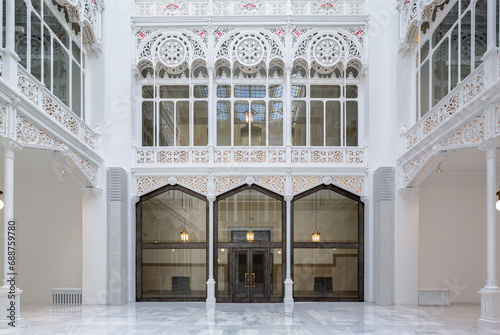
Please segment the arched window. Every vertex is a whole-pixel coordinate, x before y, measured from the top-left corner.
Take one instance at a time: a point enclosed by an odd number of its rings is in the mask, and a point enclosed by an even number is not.
[[[293,252],[292,256],[293,266],[294,297],[296,301],[320,300],[331,301],[363,301],[363,261],[364,207],[359,197],[333,186],[323,185],[297,196],[293,202]]]
[[[167,186],[142,197],[137,205],[137,301],[173,301],[178,300],[203,301],[206,296],[207,262],[206,246],[208,225],[207,214],[207,202],[205,198],[180,186]]]

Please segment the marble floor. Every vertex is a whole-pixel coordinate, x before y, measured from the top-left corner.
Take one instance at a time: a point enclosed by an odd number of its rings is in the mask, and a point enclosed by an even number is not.
[[[217,304],[214,310],[207,310],[204,303],[133,303],[123,306],[102,306],[60,307],[41,305],[23,305],[22,310],[23,321],[16,329],[1,330],[0,334],[86,334],[165,334],[180,335],[184,334],[249,335],[285,334],[304,335],[333,334],[417,334],[421,335],[442,334],[500,334],[500,331],[488,331],[477,328],[477,320],[480,314],[480,305],[459,305],[448,307],[405,307],[399,306],[383,307],[368,303],[295,303],[293,312],[284,312],[284,304]]]

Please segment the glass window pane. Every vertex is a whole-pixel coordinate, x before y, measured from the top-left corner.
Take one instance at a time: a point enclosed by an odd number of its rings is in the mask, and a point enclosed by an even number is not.
[[[292,101],[291,113],[292,135],[292,145],[297,146],[306,146],[306,101]]]
[[[31,14],[31,19],[31,73],[37,80],[41,81],[41,75],[42,67],[41,69],[42,53],[42,49],[41,42],[42,36],[40,20],[35,14]]]
[[[218,202],[218,242],[238,242],[246,240],[246,233],[250,228],[255,234],[255,242],[281,242],[282,238],[282,202],[257,191],[247,189]]]
[[[459,63],[458,58],[459,60],[458,38],[459,37],[458,32],[458,24],[454,29],[451,36],[451,57],[450,61],[451,77],[451,89],[455,88],[459,80]]]
[[[291,92],[292,99],[293,98],[302,98],[306,97],[306,91],[307,93],[306,86],[307,85],[292,85]]]
[[[428,39],[422,47],[421,50],[421,62],[422,62],[426,59],[429,54],[429,41]]]
[[[432,58],[433,64],[432,74],[433,74],[433,107],[443,98],[448,94],[448,68],[449,50],[448,45],[449,47],[448,39],[445,39],[437,48],[434,53]]]
[[[346,131],[346,146],[358,146],[358,103],[355,101],[346,101],[346,121],[345,119],[346,126],[345,133]]]
[[[159,146],[174,146],[174,103],[167,101],[163,101],[159,103],[159,122],[158,126],[159,140]]]
[[[2,23],[3,27],[2,32],[2,47],[5,48],[6,46],[6,1],[1,1],[2,3]]]
[[[171,190],[160,194],[142,203],[142,243],[174,243],[181,242],[181,238],[180,233],[185,229],[189,235],[189,242],[206,242],[206,217],[207,213],[206,202],[181,191],[177,190]]]
[[[231,103],[228,101],[217,101],[217,109],[216,113],[217,117],[217,146],[231,146]]]
[[[471,70],[471,50],[472,46],[471,41],[471,13],[469,10],[462,19],[461,24],[461,49],[460,47],[461,55],[461,80],[463,80],[470,74]]]
[[[75,59],[79,64],[80,62],[80,53],[81,53],[80,49],[77,45],[76,43],[72,42],[72,54]]]
[[[15,50],[20,59],[20,63],[23,67],[27,69],[27,51],[28,45],[27,26],[27,8],[26,4],[24,0],[15,0]]]
[[[422,66],[420,70],[420,99],[421,113],[421,117],[425,115],[429,110],[429,80],[430,82],[429,73],[429,61],[426,61]]]
[[[310,101],[311,110],[310,131],[310,146],[324,146],[324,111],[323,109],[325,104],[321,101]]]
[[[194,97],[197,98],[207,98],[208,96],[208,85],[195,85],[194,88]]]
[[[51,80],[52,76],[51,69],[52,62],[51,61],[51,48],[52,50],[51,41],[51,35],[48,29],[44,27],[43,46],[43,61],[44,83],[45,85],[50,91],[51,87]]]
[[[42,0],[31,0],[32,5],[36,12],[41,15],[41,1],[44,1]]]
[[[142,87],[142,97],[146,99],[153,99],[154,97],[154,86],[150,85],[146,85]]]
[[[482,63],[482,59],[487,49],[487,0],[477,0],[475,8],[475,34],[474,32],[475,40],[475,69]],[[497,10],[498,13],[498,7]]]
[[[72,84],[71,88],[72,100],[72,110],[77,116],[82,117],[81,108],[81,70],[79,66],[76,62],[72,62]]]
[[[220,98],[230,98],[231,96],[231,86],[229,85],[217,85],[217,97]]]
[[[154,144],[154,101],[144,101],[142,104],[142,146],[153,146]]]
[[[69,49],[69,44],[70,40],[66,31],[49,9],[48,6],[44,6],[44,21],[49,27],[52,31],[57,39],[67,48]]]
[[[341,103],[338,101],[328,101],[326,104],[326,146],[341,146]]]
[[[69,74],[69,56],[60,43],[54,40],[54,47],[53,54],[54,58],[53,67],[53,92],[62,102],[68,106]]]
[[[266,146],[266,101],[254,101],[251,103],[250,122],[250,134],[251,142],[250,140],[252,146]]]
[[[189,116],[189,101],[178,101],[176,104],[176,146],[189,146],[190,131]]]
[[[320,242],[358,242],[358,202],[330,190],[321,190],[310,195],[295,201],[294,202],[294,242],[312,242],[312,232],[317,231],[321,234],[320,238]]]
[[[270,101],[269,104],[269,146],[283,146],[283,101]]]
[[[294,248],[294,297],[336,297],[341,298],[358,296],[358,250],[354,249],[326,249],[320,248],[306,249]]]
[[[202,298],[206,297],[206,249],[142,249],[142,297],[189,298],[198,297]]]
[[[179,99],[185,98],[189,98],[189,86],[187,85],[170,85],[166,86],[160,86],[159,89],[160,94],[160,98]]]
[[[340,98],[341,93],[341,89],[340,86],[336,85],[311,85],[311,98]]]
[[[208,102],[204,101],[195,101],[194,104],[194,133],[193,131],[194,139],[194,146],[206,146],[208,143]]]
[[[271,278],[270,289],[270,293],[271,297],[283,297],[283,284],[284,280],[282,275],[283,261],[282,253],[282,249],[270,249],[270,256],[271,258],[270,263]]]
[[[82,92],[81,96],[82,102],[82,108],[81,112],[83,117],[85,117],[86,114],[84,113],[86,112],[85,105],[85,99],[86,95],[85,90],[85,82],[86,84],[85,77],[85,72],[82,72]]]
[[[234,92],[234,97],[237,98],[265,98],[266,96],[266,86],[264,85],[235,85]]]
[[[283,96],[283,85],[269,85],[269,97],[272,98],[282,98]]]
[[[236,101],[234,104],[234,146],[249,146],[249,122],[251,119],[252,115],[250,115],[249,107],[249,103],[246,101]]]
[[[230,283],[229,276],[229,271],[228,256],[229,250],[224,248],[220,248],[222,249],[218,249],[218,260],[217,264],[218,278],[217,283],[218,289],[217,293],[219,298],[226,297],[230,297],[229,288]]]
[[[354,85],[347,85],[346,88],[346,98],[357,98],[358,96],[358,86]]]
[[[458,1],[446,16],[441,22],[434,30],[433,34],[431,38],[432,42],[433,42],[432,47],[435,48],[436,46],[447,33],[453,25],[457,22],[458,18]]]

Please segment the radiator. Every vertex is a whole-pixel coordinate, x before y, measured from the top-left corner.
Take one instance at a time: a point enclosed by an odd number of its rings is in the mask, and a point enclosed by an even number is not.
[[[419,306],[450,306],[450,291],[447,289],[426,289],[424,290],[419,290],[418,294],[419,300]]]
[[[53,288],[52,291],[52,305],[82,305],[82,289],[78,288]]]

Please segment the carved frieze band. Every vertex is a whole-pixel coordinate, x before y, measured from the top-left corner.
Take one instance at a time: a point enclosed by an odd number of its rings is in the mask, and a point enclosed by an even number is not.
[[[356,176],[293,176],[291,179],[292,194],[297,194],[322,184],[333,184],[339,187],[361,196],[364,192],[364,188],[365,178]],[[255,184],[274,192],[282,195],[286,195],[286,176],[216,176],[214,179],[214,191],[216,195],[221,194],[245,184]],[[208,191],[209,177],[178,177],[156,176],[149,176],[145,177],[136,177],[137,195],[143,195],[157,189],[169,184],[173,185],[177,184],[202,194],[207,195]]]

